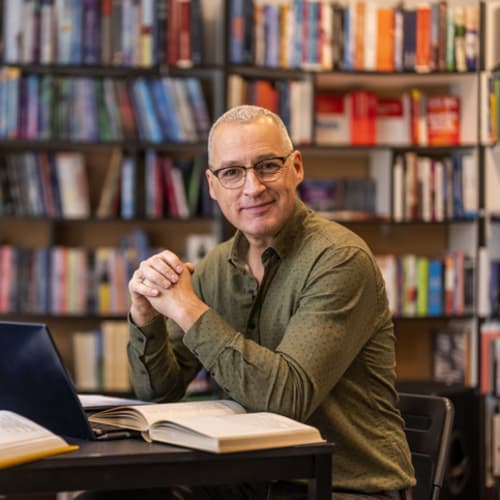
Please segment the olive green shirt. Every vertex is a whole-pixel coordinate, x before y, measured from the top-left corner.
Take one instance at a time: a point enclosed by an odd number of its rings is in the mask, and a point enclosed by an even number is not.
[[[195,291],[210,308],[195,323],[186,334],[171,320],[156,319],[140,329],[131,324],[129,354],[133,384],[138,398],[157,401],[178,400],[183,396],[187,385],[203,365],[229,397],[239,402],[250,411],[268,411],[283,414],[317,427],[324,438],[336,444],[333,461],[333,484],[335,488],[368,492],[398,489],[414,484],[413,470],[401,418],[396,408],[397,396],[395,389],[395,339],[382,276],[368,247],[360,238],[343,226],[320,217],[297,200],[294,213],[262,256],[265,272],[260,287],[248,271],[245,261],[248,244],[242,233],[219,245],[197,265],[193,278]]]

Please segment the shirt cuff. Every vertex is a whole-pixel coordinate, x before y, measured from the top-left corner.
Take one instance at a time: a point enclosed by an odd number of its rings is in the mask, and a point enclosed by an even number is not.
[[[166,331],[165,320],[163,316],[157,316],[150,322],[143,326],[139,327],[133,322],[129,313],[128,318],[130,333],[129,337],[131,346],[141,355],[145,355],[149,353],[158,351],[165,343]]]
[[[209,309],[203,313],[183,337],[184,345],[196,356],[206,369],[210,371],[213,366],[216,362],[221,352],[229,346],[239,334],[217,313],[213,309]]]

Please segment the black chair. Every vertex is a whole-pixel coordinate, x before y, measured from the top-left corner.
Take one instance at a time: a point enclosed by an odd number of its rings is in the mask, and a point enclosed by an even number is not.
[[[417,484],[414,489],[414,500],[438,500],[443,483],[448,460],[454,416],[454,408],[452,402],[445,397],[430,395],[399,393],[399,408],[405,423],[405,430],[412,456],[412,460],[415,470]]]

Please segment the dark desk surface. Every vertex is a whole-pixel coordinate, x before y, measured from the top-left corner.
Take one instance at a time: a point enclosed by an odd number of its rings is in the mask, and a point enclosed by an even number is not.
[[[79,442],[81,448],[77,451],[6,469],[0,471],[0,494],[31,493],[44,493],[60,491],[128,489],[150,487],[162,487],[174,484],[204,485],[259,480],[288,479],[304,478],[309,480],[309,499],[331,499],[331,465],[333,445],[327,443],[229,454],[215,454],[180,448],[162,444],[149,444],[137,438],[111,441],[91,442]]]

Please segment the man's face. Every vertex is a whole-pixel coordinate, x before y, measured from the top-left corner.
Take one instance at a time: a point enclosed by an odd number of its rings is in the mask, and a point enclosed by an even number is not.
[[[263,182],[258,179],[253,170],[248,170],[244,185],[235,189],[225,188],[213,174],[207,171],[206,175],[208,180],[211,197],[217,201],[224,215],[232,225],[242,231],[250,241],[263,240],[268,244],[274,237],[292,212],[295,200],[297,186],[303,179],[303,167],[300,152],[296,151],[288,157],[280,174],[275,180]],[[225,167],[238,165],[248,167],[263,159],[274,157],[286,157],[290,152],[284,144],[278,128],[269,117],[261,117],[256,120],[246,124],[222,124],[214,131],[211,169],[216,170]]]

